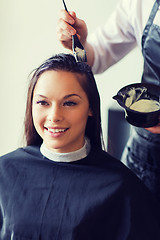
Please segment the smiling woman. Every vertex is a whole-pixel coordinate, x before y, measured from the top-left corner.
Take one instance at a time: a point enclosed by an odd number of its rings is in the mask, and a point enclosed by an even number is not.
[[[71,152],[79,149],[84,146],[84,142],[85,130],[88,117],[92,115],[89,107],[89,103],[88,98],[86,94],[82,88],[77,80],[77,76],[75,73],[63,71],[58,71],[52,70],[44,73],[40,76],[38,81],[34,90],[32,110],[34,125],[39,135],[40,135],[48,149],[58,152]]]
[[[43,128],[47,126],[49,121],[54,123],[50,123],[52,129],[57,127],[57,122],[55,125],[54,120],[57,114],[64,115],[72,121],[79,119],[74,131],[77,132],[80,127],[79,124],[83,125],[83,135],[85,134],[90,140],[94,144],[100,147],[103,144],[101,127],[100,104],[100,99],[95,80],[89,66],[84,63],[76,63],[72,55],[67,55],[61,54],[49,59],[40,66],[34,73],[30,82],[29,86],[26,111],[25,124],[25,133],[27,145],[38,145],[42,143],[43,139],[36,128],[40,130],[37,124],[37,120],[41,118],[38,116],[42,114],[47,114],[45,122],[42,123],[41,134]],[[69,124],[69,123],[58,121],[58,124],[61,128],[64,124]],[[72,128],[69,129],[68,134],[72,133]],[[84,120],[84,114],[86,115]]]
[[[160,211],[159,204],[142,182],[121,162],[112,157],[102,149],[103,143],[102,139],[100,109],[100,99],[94,77],[87,63],[77,63],[72,55],[60,54],[54,56],[47,60],[38,68],[34,72],[29,85],[26,110],[25,125],[26,146],[0,157],[0,239],[37,240],[84,240],[88,239],[97,240],[141,240],[160,239]]]

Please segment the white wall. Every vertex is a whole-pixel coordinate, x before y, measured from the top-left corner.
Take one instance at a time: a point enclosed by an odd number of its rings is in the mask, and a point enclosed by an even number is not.
[[[0,76],[0,104],[1,108],[0,123],[0,155],[1,155],[13,150],[21,145],[23,129],[23,123],[25,107],[26,93],[29,73],[44,60],[53,54],[64,51],[57,39],[56,32],[56,27],[59,9],[63,8],[62,0],[0,0]],[[140,52],[137,48],[123,60],[119,63],[109,69],[106,73],[96,76],[98,87],[101,95],[102,107],[102,114],[104,134],[106,140],[107,122],[107,116],[106,114],[109,104],[113,102],[112,96],[115,95],[119,88],[129,83],[140,81],[141,71],[141,56]],[[68,9],[76,11],[78,16],[84,19],[88,25],[89,33],[93,31],[95,27],[104,22],[115,7],[117,0],[108,1],[106,0],[80,0],[66,0]]]

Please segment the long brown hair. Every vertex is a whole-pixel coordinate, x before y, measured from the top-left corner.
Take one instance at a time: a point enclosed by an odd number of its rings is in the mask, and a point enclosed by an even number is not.
[[[101,124],[100,107],[100,99],[95,79],[91,70],[89,66],[85,63],[81,62],[77,63],[73,55],[67,54],[58,54],[48,59],[33,72],[32,77],[29,84],[28,90],[26,110],[25,119],[25,139],[27,145],[40,145],[42,142],[42,138],[38,134],[35,128],[33,123],[32,110],[32,106],[33,94],[35,86],[41,74],[42,74],[46,71],[54,70],[55,71],[65,71],[72,72],[77,74],[77,79],[82,88],[86,94],[88,98],[91,111],[93,116],[89,117],[87,122],[85,135],[90,139],[91,143],[101,148],[102,148],[102,141],[103,143],[102,136]]]

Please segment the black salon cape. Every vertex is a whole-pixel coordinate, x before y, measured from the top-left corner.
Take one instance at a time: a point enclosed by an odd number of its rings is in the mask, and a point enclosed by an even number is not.
[[[160,212],[157,203],[150,194],[137,177],[119,161],[113,158],[103,151],[92,147],[90,154],[84,159],[70,163],[60,163],[54,162],[43,157],[40,152],[39,147],[28,147],[19,149],[0,158],[0,240],[127,240],[160,240]]]

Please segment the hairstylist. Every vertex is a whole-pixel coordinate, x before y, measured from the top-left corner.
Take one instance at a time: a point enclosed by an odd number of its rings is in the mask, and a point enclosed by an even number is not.
[[[127,55],[137,44],[142,51],[144,59],[144,68],[142,78],[142,82],[149,82],[160,86],[160,19],[160,10],[159,12],[160,0],[120,0],[115,10],[112,14],[107,22],[102,26],[95,30],[95,31],[87,40],[87,28],[85,22],[76,17],[75,12],[70,12],[70,15],[63,10],[60,12],[60,16],[57,33],[60,41],[65,48],[71,49],[71,35],[77,33],[87,52],[88,64],[92,66],[93,73],[97,74],[103,72]],[[151,128],[145,129],[133,127],[126,147],[123,154],[122,159],[142,180],[151,191],[160,199],[160,123],[156,126]]]

